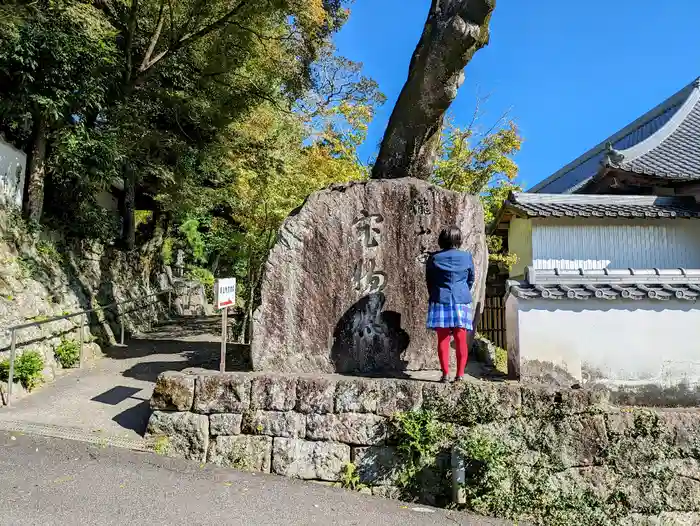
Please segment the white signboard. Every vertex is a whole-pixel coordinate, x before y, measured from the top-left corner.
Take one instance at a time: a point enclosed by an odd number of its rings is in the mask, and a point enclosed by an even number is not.
[[[215,290],[215,305],[217,309],[221,309],[235,305],[236,297],[236,278],[224,278],[216,281],[214,286]]]

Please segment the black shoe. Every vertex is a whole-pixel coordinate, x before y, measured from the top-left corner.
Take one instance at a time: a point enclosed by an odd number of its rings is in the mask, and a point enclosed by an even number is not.
[[[454,378],[454,383],[459,383],[464,381],[464,380],[463,376],[458,376]]]
[[[440,380],[441,383],[449,383],[450,381],[448,375],[442,375],[441,379]]]

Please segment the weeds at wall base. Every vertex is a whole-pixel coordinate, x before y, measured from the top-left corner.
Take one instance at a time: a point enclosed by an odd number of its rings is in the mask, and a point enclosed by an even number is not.
[[[366,488],[367,486],[361,482],[357,467],[353,462],[348,462],[343,467],[339,483],[340,487],[354,491],[360,491]]]
[[[406,500],[421,500],[425,473],[432,472],[435,480],[450,482],[450,466],[439,458],[455,446],[465,460],[466,472],[464,509],[484,515],[548,526],[613,526],[625,523],[634,513],[645,516],[655,516],[668,511],[700,512],[700,503],[693,499],[692,487],[670,467],[677,463],[689,463],[696,466],[700,455],[700,438],[696,439],[694,446],[681,448],[675,443],[676,431],[665,428],[657,413],[640,409],[630,410],[630,422],[623,430],[608,422],[605,440],[584,467],[563,463],[562,449],[579,445],[564,442],[578,418],[600,421],[604,417],[594,411],[587,415],[565,415],[560,408],[554,408],[544,416],[527,420],[519,417],[486,423],[477,418],[465,419],[458,405],[443,401],[429,410],[419,410],[396,414],[392,420],[392,439],[402,460],[396,469],[396,485],[400,487]],[[443,422],[452,419],[467,420],[467,425],[454,427]],[[450,495],[450,486],[448,482],[441,500],[447,501]]]

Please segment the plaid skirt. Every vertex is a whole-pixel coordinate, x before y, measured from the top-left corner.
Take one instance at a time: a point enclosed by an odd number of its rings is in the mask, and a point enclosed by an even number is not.
[[[472,330],[472,304],[445,304],[429,302],[427,321],[426,325],[428,329],[447,328],[463,328],[468,330]]]

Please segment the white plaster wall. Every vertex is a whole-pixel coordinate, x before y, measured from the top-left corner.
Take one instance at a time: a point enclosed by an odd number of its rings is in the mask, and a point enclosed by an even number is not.
[[[510,269],[510,277],[524,276],[525,271],[525,267],[532,265],[532,259],[533,255],[532,246],[532,221],[529,219],[513,218],[510,223],[508,234],[508,251],[516,254],[518,258],[517,263]]]
[[[596,380],[615,385],[629,385],[655,383],[666,386],[676,385],[684,381],[693,384],[700,384],[700,305],[685,301],[664,301],[644,300],[640,301],[570,300],[528,300],[514,299],[517,304],[517,315],[515,321],[517,329],[517,352],[521,364],[528,360],[548,361],[563,367],[573,376],[586,381],[590,372]]]
[[[21,209],[23,197],[26,166],[27,160],[26,156],[23,152],[0,140],[0,203],[7,206],[20,207]]]
[[[539,219],[532,221],[532,265],[537,269],[550,269],[655,268],[700,268],[700,221],[680,219],[670,220],[596,220]]]

